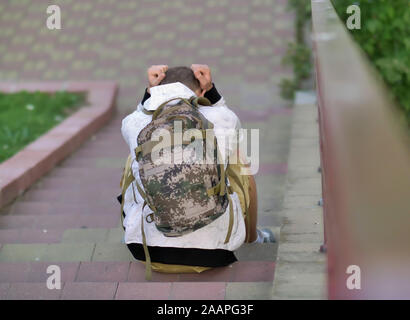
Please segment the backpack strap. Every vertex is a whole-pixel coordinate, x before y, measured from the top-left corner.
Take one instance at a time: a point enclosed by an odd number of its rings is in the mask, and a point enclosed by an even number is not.
[[[132,172],[131,165],[131,157],[130,155],[127,159],[126,166],[125,165],[123,176],[121,182],[121,186],[122,190],[121,195],[122,195],[121,208],[121,223],[123,223],[123,212],[125,199],[125,195],[126,191],[135,179]]]
[[[146,110],[143,106],[142,111],[143,113],[147,115],[151,115],[155,112],[152,110]]]
[[[151,280],[152,278],[152,271],[151,260],[149,252],[146,241],[146,237],[144,227],[144,222],[143,215],[144,209],[147,203],[144,199],[144,202],[141,213],[141,230],[143,246],[146,263],[146,273],[145,271],[146,280]],[[137,204],[136,196],[133,184],[131,184],[133,193],[134,200]],[[136,184],[138,188],[138,183],[136,183]]]
[[[152,120],[155,120],[162,111],[163,108],[170,102],[176,100],[181,100],[185,102],[186,104],[191,105],[196,108],[198,108],[200,104],[201,105],[206,106],[211,106],[211,102],[206,98],[204,97],[200,97],[192,96],[189,100],[179,97],[168,100],[160,105],[152,114],[153,115]]]
[[[219,183],[215,187],[207,189],[208,196],[212,196],[217,195],[222,196],[227,195],[229,203],[229,223],[228,228],[227,235],[225,239],[225,244],[229,242],[232,233],[234,217],[233,208],[233,203],[231,198],[231,194],[233,193],[232,189],[226,185],[226,171],[229,167],[229,161],[226,166],[226,169],[224,163],[219,164],[218,166],[220,177]],[[216,151],[218,149],[217,141],[216,137],[214,141]],[[218,150],[218,155],[220,155],[220,153]]]
[[[141,230],[143,245],[144,252],[145,258],[145,274],[146,280],[150,281],[152,278],[152,267],[151,260],[147,244],[146,239],[146,237],[144,229],[144,222],[143,215],[144,209],[147,203],[144,201],[141,214]]]
[[[159,106],[153,113],[152,117],[152,121],[156,119],[162,111],[165,106],[170,102],[176,100],[181,100],[190,105],[191,105],[190,101],[189,101],[186,99],[178,97],[179,98],[174,98],[166,101]]]
[[[245,240],[249,240],[250,234],[250,217],[249,213],[247,200],[245,194],[246,194],[243,183],[241,181],[236,172],[229,167],[227,170],[228,177],[233,179],[235,182],[240,188],[244,196],[245,210],[244,208],[245,214],[244,212],[247,223],[247,239]]]
[[[229,242],[232,233],[234,217],[233,208],[233,202],[230,194],[232,194],[232,191],[229,187],[227,195],[229,202],[229,222],[227,234],[225,240],[225,244]]]
[[[189,99],[190,104],[191,104],[198,109],[199,105],[206,106],[210,106],[212,105],[208,98],[202,97],[198,97],[194,96]]]
[[[226,183],[225,179],[226,177],[225,170],[226,172],[224,164],[219,164],[220,178],[220,180],[218,184],[214,187],[207,189],[207,192],[208,196],[212,196],[216,195],[223,196],[226,194]]]
[[[145,144],[140,145],[134,149],[136,157],[137,160],[139,156],[139,154],[142,154],[144,156],[151,153],[153,148],[160,142],[158,141],[154,141],[150,140],[144,143]],[[191,144],[191,141],[186,140],[182,140],[184,141],[181,141],[181,145],[187,145]],[[173,136],[171,136],[171,141],[170,146],[175,146]],[[202,134],[203,138],[205,138],[206,134],[206,133],[203,129]]]

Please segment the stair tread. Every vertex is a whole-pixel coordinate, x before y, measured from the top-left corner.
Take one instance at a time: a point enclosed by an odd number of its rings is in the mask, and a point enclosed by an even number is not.
[[[96,262],[77,262],[55,261],[51,263],[42,261],[38,262],[0,262],[0,283],[29,283],[44,282],[50,276],[47,273],[47,267],[52,264],[60,267],[62,277],[61,282],[148,282],[145,278],[145,266],[139,262],[120,262],[116,261]],[[275,263],[270,261],[239,261],[229,266],[211,269],[200,274],[168,274],[153,272],[152,282],[256,282],[273,281]]]

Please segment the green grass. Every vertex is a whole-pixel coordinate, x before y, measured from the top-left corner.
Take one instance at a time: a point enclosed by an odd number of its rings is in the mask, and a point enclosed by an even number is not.
[[[52,128],[78,109],[85,101],[85,93],[72,93],[61,91],[55,93],[31,92],[22,91],[14,93],[0,93],[0,163],[11,157],[22,149]]]
[[[347,21],[349,14],[346,13],[346,8],[351,5],[356,4],[360,5],[361,13],[361,29],[348,30],[364,51],[377,70],[379,71],[383,79],[395,97],[402,114],[403,123],[407,123],[410,129],[410,26],[410,4],[409,0],[396,0],[392,1],[384,0],[331,0],[342,21]]]

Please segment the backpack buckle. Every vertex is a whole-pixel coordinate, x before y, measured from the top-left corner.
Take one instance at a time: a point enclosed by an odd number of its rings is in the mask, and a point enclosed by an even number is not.
[[[227,190],[229,194],[233,194],[234,192],[233,188],[231,187],[233,186],[227,186]]]
[[[154,217],[153,213],[151,213],[147,215],[146,218],[145,217],[147,223],[152,223],[154,221]],[[148,219],[149,218],[151,219]]]

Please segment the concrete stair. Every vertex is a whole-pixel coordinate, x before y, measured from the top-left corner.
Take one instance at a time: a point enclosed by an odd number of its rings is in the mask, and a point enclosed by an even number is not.
[[[287,179],[287,186],[283,203],[283,214],[284,221],[281,231],[275,275],[273,293],[273,299],[326,299],[327,293],[326,275],[327,277],[326,255],[319,250],[324,241],[323,211],[322,207],[318,205],[318,201],[322,196],[321,175],[317,169],[320,163],[319,129],[316,121],[317,115],[317,107],[315,103],[315,93],[298,93],[294,108],[289,158],[289,171]]]

